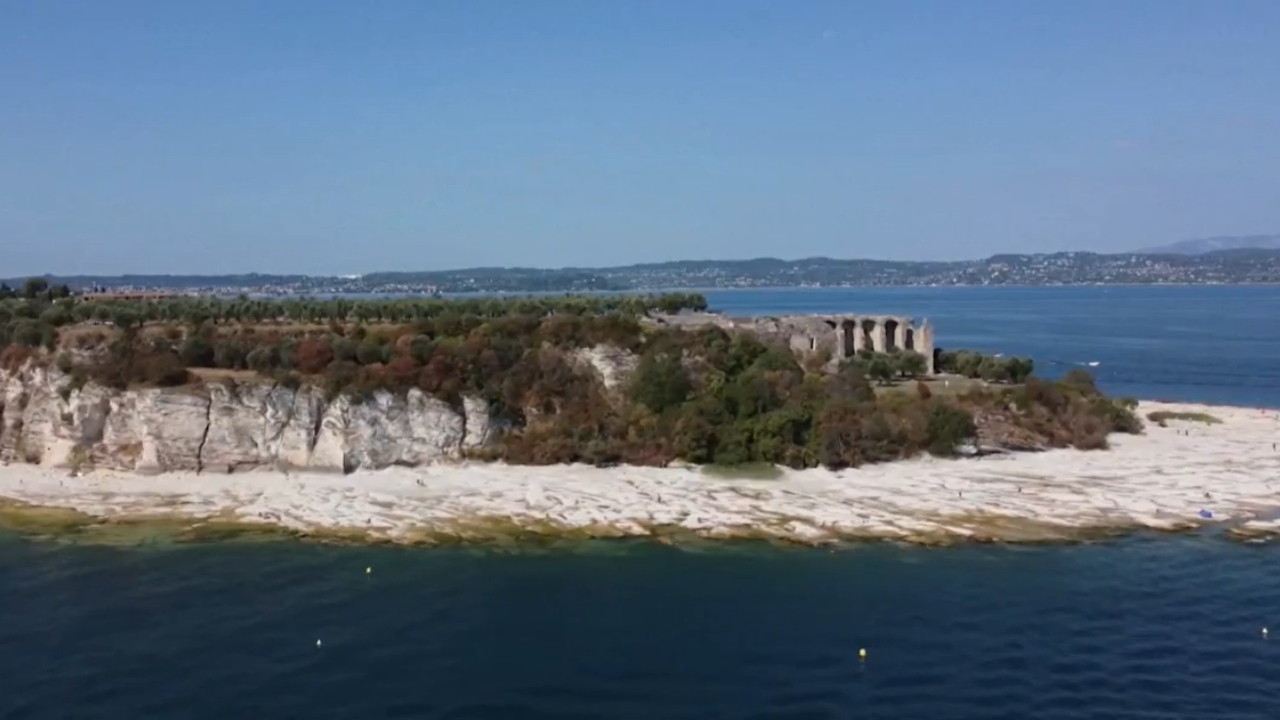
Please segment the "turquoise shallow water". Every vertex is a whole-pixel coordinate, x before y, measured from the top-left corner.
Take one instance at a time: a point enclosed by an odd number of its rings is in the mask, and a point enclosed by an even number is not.
[[[1022,548],[976,547],[936,550],[869,545],[834,553],[738,545],[679,550],[644,544],[600,544],[547,553],[323,547],[287,543],[166,548],[102,548],[0,539],[0,718],[546,718],[1193,718],[1280,718],[1280,548],[1237,545],[1215,537],[1152,537],[1091,546]],[[995,289],[715,293],[712,302],[737,312],[901,312],[932,317],[942,344],[1028,353],[1045,362],[1098,359],[1102,382],[1115,391],[1201,401],[1280,406],[1280,288],[1111,288]],[[1275,627],[1272,641],[1261,637],[1263,625]]]

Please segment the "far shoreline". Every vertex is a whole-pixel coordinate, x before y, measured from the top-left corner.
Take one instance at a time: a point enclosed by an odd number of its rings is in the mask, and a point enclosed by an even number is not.
[[[1162,426],[1149,422],[1142,436],[1113,436],[1110,450],[1049,450],[960,459],[919,458],[842,470],[782,470],[778,480],[713,476],[696,467],[513,466],[500,464],[462,463],[328,475],[259,470],[233,474],[170,473],[148,476],[104,470],[76,476],[65,470],[17,464],[0,467],[0,526],[27,536],[109,540],[154,530],[180,541],[214,541],[257,535],[357,544],[438,545],[530,545],[605,538],[640,538],[659,542],[752,540],[821,547],[882,540],[930,547],[974,543],[1044,544],[1101,540],[1134,533],[1223,528],[1231,539],[1260,542],[1280,535],[1280,453],[1271,445],[1280,438],[1280,412],[1268,408],[1141,401],[1138,412],[1207,413],[1222,421],[1216,425],[1177,419]]]

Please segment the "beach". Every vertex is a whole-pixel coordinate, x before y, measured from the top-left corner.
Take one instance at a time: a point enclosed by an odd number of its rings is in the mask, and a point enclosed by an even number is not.
[[[813,544],[860,539],[882,539],[940,545],[963,540],[1035,542],[1083,539],[1141,529],[1176,530],[1223,522],[1237,537],[1262,537],[1280,530],[1280,411],[1177,403],[1142,402],[1137,412],[1207,413],[1221,423],[1175,420],[1163,427],[1147,421],[1144,435],[1112,435],[1110,450],[1024,452],[955,459],[922,458],[842,470],[786,470],[772,479],[735,479],[709,474],[698,468],[539,466],[465,463],[340,474],[275,472],[134,474],[102,471],[83,474],[19,464],[0,467],[0,494],[10,511],[41,508],[69,509],[103,521],[181,520],[271,526],[306,535],[407,543],[497,539],[524,536],[761,538]]]

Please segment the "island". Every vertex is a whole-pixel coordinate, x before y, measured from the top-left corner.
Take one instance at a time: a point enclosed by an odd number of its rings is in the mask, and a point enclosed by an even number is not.
[[[1240,534],[1264,534],[1275,525],[1258,508],[1274,506],[1276,415],[1265,411],[1142,403],[1106,397],[1081,368],[1054,382],[1036,377],[1031,361],[935,348],[931,326],[903,316],[860,315],[735,319],[707,311],[706,298],[693,294],[441,299],[267,299],[151,296],[70,296],[48,289],[0,300],[0,516],[13,526],[89,533],[151,523],[177,524],[188,537],[215,537],[268,528],[313,538],[414,543],[581,537],[752,538],[815,544],[874,538],[933,543],[964,539],[1019,541],[1079,539],[1142,527],[1176,529],[1227,519]]]

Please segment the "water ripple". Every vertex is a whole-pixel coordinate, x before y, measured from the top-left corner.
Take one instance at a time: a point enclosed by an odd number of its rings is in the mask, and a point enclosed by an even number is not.
[[[1280,641],[1262,640],[1261,626],[1280,628],[1279,552],[1196,538],[1137,539],[1111,545],[1008,550],[975,548],[934,551],[876,546],[849,552],[686,553],[641,547],[605,556],[570,554],[524,557],[468,552],[272,546],[121,550],[0,542],[0,718],[132,718],[136,717],[693,718],[1280,718],[1280,697],[1271,681],[1280,658]]]

